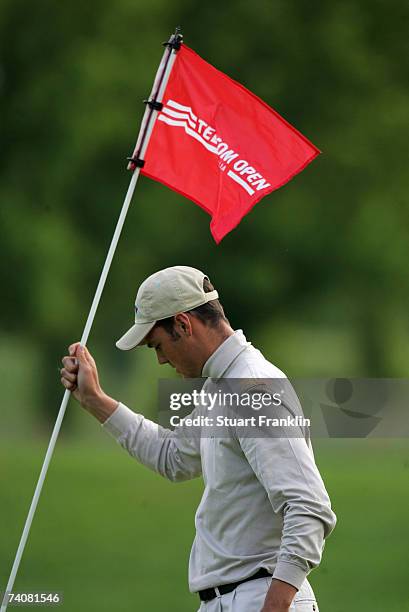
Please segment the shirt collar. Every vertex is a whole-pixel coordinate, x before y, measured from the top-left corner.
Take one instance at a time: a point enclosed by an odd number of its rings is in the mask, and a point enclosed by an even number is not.
[[[241,352],[251,345],[251,343],[247,341],[242,331],[243,330],[237,330],[223,342],[209,358],[205,363],[202,370],[202,377],[221,378],[232,363]]]

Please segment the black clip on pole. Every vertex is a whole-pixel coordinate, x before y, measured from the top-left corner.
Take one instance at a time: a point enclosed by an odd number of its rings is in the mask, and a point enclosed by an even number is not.
[[[183,36],[181,33],[181,28],[182,27],[178,26],[175,29],[175,33],[171,36],[169,40],[163,43],[163,46],[169,47],[176,51],[178,51],[180,48],[183,41]]]
[[[132,170],[133,170],[138,167],[141,168],[143,168],[145,164],[145,160],[140,159],[136,157],[128,157],[126,158],[129,163],[132,164]]]

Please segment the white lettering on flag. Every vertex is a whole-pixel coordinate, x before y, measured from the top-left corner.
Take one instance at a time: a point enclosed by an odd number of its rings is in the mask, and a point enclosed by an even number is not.
[[[193,121],[188,113],[180,112],[165,107],[163,110],[163,113],[174,118],[182,119],[186,119],[189,125],[192,129],[196,129],[196,122]]]
[[[159,115],[158,119],[172,126],[177,126],[184,127],[185,132],[200,142],[208,150],[213,153],[217,152],[215,147],[211,145],[202,138],[198,133],[193,130],[187,125],[186,121],[182,120],[180,121],[171,119],[171,118],[164,115]]]
[[[236,159],[238,157],[238,153],[236,153],[230,149],[220,154],[219,152],[220,159],[224,161],[229,164],[230,164],[232,160]]]
[[[186,133],[200,143],[210,152],[218,156],[225,164],[218,164],[222,171],[226,170],[226,166],[231,164],[235,172],[229,169],[227,175],[251,195],[258,191],[265,189],[270,185],[259,172],[244,159],[239,159],[239,153],[230,148],[228,144],[216,133],[216,129],[211,126],[205,121],[195,115],[190,107],[170,99],[163,107],[157,119],[170,126],[183,128]]]
[[[235,181],[239,184],[252,196],[255,192],[250,186],[249,184],[245,182],[242,178],[230,170],[229,170],[227,174]]]
[[[189,113],[192,119],[196,122],[197,120],[197,116],[193,114],[191,108],[180,104],[172,100],[169,100],[167,104],[167,105],[179,110],[184,111]]]

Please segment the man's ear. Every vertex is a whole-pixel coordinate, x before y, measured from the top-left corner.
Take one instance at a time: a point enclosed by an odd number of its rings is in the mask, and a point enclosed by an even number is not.
[[[176,315],[175,314],[175,318],[176,326],[178,330],[179,331],[186,336],[191,336],[192,334],[192,326],[189,315],[186,313],[180,313]]]

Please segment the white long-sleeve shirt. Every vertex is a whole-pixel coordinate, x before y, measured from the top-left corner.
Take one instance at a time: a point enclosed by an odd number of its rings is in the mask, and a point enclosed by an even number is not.
[[[168,431],[119,403],[118,408],[102,426],[137,460],[170,480],[181,481],[203,475],[205,489],[195,517],[196,534],[191,551],[189,566],[189,586],[192,593],[206,588],[239,581],[252,575],[262,566],[275,577],[299,589],[310,570],[319,564],[324,546],[324,539],[334,528],[336,521],[329,498],[315,462],[310,441],[302,437],[251,437],[238,433],[228,437],[192,436],[183,425]],[[213,353],[204,366],[202,375],[207,378],[206,385],[219,378],[274,379],[285,378],[284,374],[264,358],[262,354],[250,344],[239,329]],[[303,413],[294,392],[290,412]]]

